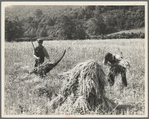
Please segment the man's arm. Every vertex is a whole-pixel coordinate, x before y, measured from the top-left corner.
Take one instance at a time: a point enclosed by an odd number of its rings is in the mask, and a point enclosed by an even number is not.
[[[111,66],[111,62],[110,64],[106,59],[105,61],[104,59],[103,64],[107,66]]]
[[[34,58],[39,60],[40,58],[36,56],[36,54],[35,49],[33,53]]]
[[[39,56],[38,58],[35,54],[33,55],[35,59],[39,59]]]

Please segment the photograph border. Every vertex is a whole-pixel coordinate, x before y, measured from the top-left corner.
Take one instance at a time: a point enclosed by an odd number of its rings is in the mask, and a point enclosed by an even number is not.
[[[148,117],[148,2],[146,1],[131,1],[127,2],[119,1],[104,1],[106,2],[100,1],[90,1],[92,2],[76,1],[71,2],[69,1],[64,2],[58,1],[54,2],[50,1],[43,1],[45,2],[35,1],[31,2],[27,1],[16,1],[18,2],[10,1],[2,1],[1,4],[1,116],[4,117],[15,118],[13,117],[26,118],[34,118],[32,117],[40,118],[55,117],[60,118],[64,117],[67,118],[67,116],[65,115],[56,115],[58,116],[52,115],[4,115],[4,90],[5,64],[5,31],[5,9],[6,6],[15,5],[21,5],[19,4],[26,5],[81,5],[105,5],[109,6],[116,5],[145,5],[145,52],[146,50],[145,55],[146,59],[145,60],[145,97],[146,102],[145,109],[145,115],[123,115],[125,116],[117,115],[95,115],[81,115],[73,116],[75,115],[70,115],[69,118],[78,117],[96,118],[108,118],[106,117],[115,118],[119,117],[123,118],[138,117],[136,118]]]

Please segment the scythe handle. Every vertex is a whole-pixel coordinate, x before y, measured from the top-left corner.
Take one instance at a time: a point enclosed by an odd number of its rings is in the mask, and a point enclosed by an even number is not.
[[[34,51],[35,49],[33,42],[31,41]]]
[[[30,37],[30,40],[32,44],[34,50],[35,52],[35,48],[32,40],[32,37]]]

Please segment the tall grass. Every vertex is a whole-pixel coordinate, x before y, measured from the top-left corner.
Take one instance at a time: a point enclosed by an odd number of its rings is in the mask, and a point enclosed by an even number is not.
[[[5,43],[5,72],[4,89],[5,87],[4,94],[4,105],[5,109],[4,111],[6,115],[17,115],[21,114],[32,115],[47,115],[55,113],[49,110],[48,104],[53,97],[58,93],[62,83],[62,80],[60,74],[73,68],[77,64],[84,61],[92,59],[98,62],[98,63],[102,63],[103,58],[105,53],[109,52],[114,53],[119,53],[118,47],[123,53],[124,57],[127,57],[130,62],[131,66],[131,72],[128,70],[127,75],[128,87],[124,88],[121,81],[120,77],[116,77],[116,82],[111,89],[107,84],[106,90],[106,94],[108,98],[114,101],[118,104],[118,108],[114,109],[112,113],[106,113],[109,114],[118,114],[141,115],[145,115],[145,42],[142,38],[141,40],[137,39],[133,39],[129,40],[124,39],[122,40],[99,40],[101,41],[95,40],[69,41],[45,41],[43,44],[46,48],[50,56],[50,60],[54,61],[59,58],[59,57],[65,48],[67,50],[65,55],[61,62],[43,79],[41,79],[34,75],[28,75],[28,70],[32,69],[34,65],[33,50],[32,46],[30,42],[12,43]],[[101,64],[105,73],[107,75],[109,67],[104,66]],[[99,112],[92,112],[95,114],[99,114]],[[56,93],[50,93],[54,91]],[[41,88],[42,92],[39,91]]]

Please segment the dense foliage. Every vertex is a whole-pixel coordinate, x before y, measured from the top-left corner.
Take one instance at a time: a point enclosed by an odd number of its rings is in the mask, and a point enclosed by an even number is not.
[[[22,37],[23,33],[24,32],[22,27],[22,23],[16,20],[10,21],[12,20],[6,19],[5,20],[5,37],[6,41],[12,41],[16,39],[17,38],[18,38]]]
[[[144,6],[85,6],[79,8],[73,9],[69,7],[62,12],[54,12],[57,14],[46,14],[48,13],[42,11],[44,11],[44,9],[38,9],[33,10],[32,15],[28,17],[24,18],[19,17],[22,20],[9,20],[9,22],[6,18],[6,37],[9,42],[15,38],[22,37],[46,37],[49,39],[60,39],[64,40],[69,39],[85,39],[93,36],[94,35],[98,36],[99,35],[104,35],[112,33],[123,30],[128,30],[133,29],[140,28],[145,26],[145,10]]]

